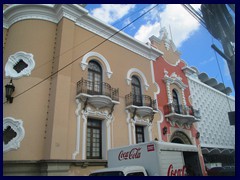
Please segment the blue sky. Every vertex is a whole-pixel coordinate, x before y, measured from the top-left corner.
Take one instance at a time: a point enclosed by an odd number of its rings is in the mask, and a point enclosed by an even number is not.
[[[214,51],[211,47],[213,43],[220,49],[222,49],[221,44],[209,34],[209,32],[201,25],[179,4],[161,4],[123,30],[124,32],[140,41],[144,43],[149,42],[148,38],[154,35],[158,37],[160,28],[165,26],[169,33],[169,38],[172,38],[177,48],[181,53],[181,57],[190,67],[193,66],[197,68],[201,72],[207,73],[209,77],[216,78],[218,82],[222,82],[221,75],[218,67],[217,60],[218,59],[225,86],[231,88],[233,92],[230,94],[235,97],[235,93],[227,65],[224,59],[216,53]],[[155,5],[153,4],[87,4],[85,8],[88,10],[91,15],[106,23],[111,25],[119,29],[123,28],[125,26],[145,12]],[[200,10],[200,4],[194,4],[193,6],[196,10]]]

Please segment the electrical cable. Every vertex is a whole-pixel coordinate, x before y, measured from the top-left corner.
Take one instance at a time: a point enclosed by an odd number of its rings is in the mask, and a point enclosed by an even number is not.
[[[153,9],[157,7],[160,4],[158,4],[154,6],[139,16],[135,19],[119,30],[97,45],[90,49],[87,53],[90,52],[98,47],[107,41],[114,36],[120,32],[124,29],[126,28],[142,17]],[[12,98],[14,98],[18,97],[32,89],[45,81],[51,77],[64,69],[75,62],[80,58],[84,56],[83,55],[79,57],[78,57],[71,62],[66,65],[55,72],[51,73],[52,74],[48,76],[39,82],[27,89],[17,95]],[[2,104],[4,104],[8,101],[6,101]]]
[[[60,54],[54,57],[54,59],[59,58],[71,50],[72,50],[77,47],[85,43],[95,37],[97,37],[96,33],[95,35],[92,36],[83,41],[68,49],[64,51]],[[124,19],[116,21],[112,26],[115,26],[123,21],[124,21],[128,18],[131,17],[137,13],[142,12],[142,10],[143,10],[147,7],[142,7],[144,8],[139,9],[141,8],[138,9],[134,12],[124,17]],[[52,59],[49,60],[37,67],[32,70],[32,72],[36,72],[40,68],[45,65],[52,62]],[[104,29],[99,32],[103,32],[105,31]]]

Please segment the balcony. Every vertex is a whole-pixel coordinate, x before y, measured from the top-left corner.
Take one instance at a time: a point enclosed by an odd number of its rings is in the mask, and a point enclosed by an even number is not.
[[[91,104],[93,106],[98,109],[108,107],[113,107],[113,105],[118,104],[119,98],[119,89],[117,88],[112,88],[108,83],[102,82],[94,82],[86,80],[85,80],[82,78],[81,80],[77,82],[77,94],[76,98],[78,98],[83,102]]]
[[[141,117],[143,117],[147,116],[152,115],[157,112],[157,109],[156,100],[152,100],[152,98],[150,96],[146,95],[136,95],[131,93],[125,96],[126,108],[128,110],[132,113],[133,113]]]
[[[167,117],[170,121],[175,122],[176,122],[179,124],[183,125],[185,124],[190,125],[195,122],[199,122],[201,117],[200,116],[200,111],[195,109],[191,106],[177,105],[171,103],[164,106],[164,111],[165,117]]]

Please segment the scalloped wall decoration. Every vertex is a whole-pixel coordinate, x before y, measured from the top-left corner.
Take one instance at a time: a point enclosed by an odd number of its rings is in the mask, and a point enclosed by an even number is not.
[[[31,72],[34,68],[35,66],[35,62],[31,53],[27,53],[22,51],[19,51],[9,57],[7,62],[5,66],[5,76],[8,77],[15,79],[20,78],[24,76],[30,76]],[[19,72],[16,71],[14,67],[20,62],[20,61],[27,65],[25,68],[24,68]]]

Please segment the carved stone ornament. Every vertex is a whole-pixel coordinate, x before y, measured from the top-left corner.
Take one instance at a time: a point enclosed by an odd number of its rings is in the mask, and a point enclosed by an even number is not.
[[[3,151],[4,153],[9,151],[11,150],[15,150],[19,148],[20,147],[20,143],[24,137],[25,136],[25,132],[23,126],[23,121],[21,120],[17,120],[11,117],[7,117],[3,119]]]
[[[24,76],[28,76],[30,75],[32,70],[33,70],[35,66],[35,62],[32,54],[20,51],[19,51],[9,57],[7,62],[5,66],[5,75],[6,77],[15,78],[19,78]],[[16,66],[17,66],[19,65],[21,66],[19,70],[19,67],[17,70]],[[23,65],[20,65],[21,63]]]

